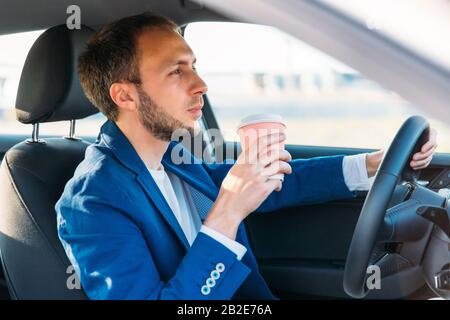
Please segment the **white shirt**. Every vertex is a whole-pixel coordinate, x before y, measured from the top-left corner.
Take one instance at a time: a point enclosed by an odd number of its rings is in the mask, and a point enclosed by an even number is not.
[[[344,180],[347,186],[350,191],[365,191],[370,189],[374,181],[374,177],[369,178],[367,174],[366,163],[366,159],[367,153],[362,154],[358,154],[349,156],[345,156],[343,160],[343,172]]]
[[[175,216],[189,243],[191,246],[199,231],[203,232],[223,245],[236,254],[238,260],[241,260],[247,250],[245,246],[202,224],[191,198],[189,191],[181,180],[175,174],[167,173],[162,165],[158,170],[148,169],[153,178]],[[350,191],[361,190],[368,190],[373,182],[373,177],[368,179],[366,167],[366,153],[344,157],[343,162],[343,174],[345,182]]]
[[[190,209],[187,204],[186,195],[178,183],[172,183],[162,165],[159,170],[148,169],[176,218],[182,229],[190,245],[193,243],[201,223],[199,218],[194,215],[185,213],[190,213]],[[178,187],[176,191],[174,185]],[[176,198],[178,194],[179,199]]]

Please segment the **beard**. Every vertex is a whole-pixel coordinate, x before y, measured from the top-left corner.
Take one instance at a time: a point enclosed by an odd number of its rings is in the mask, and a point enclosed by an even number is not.
[[[139,97],[138,117],[142,125],[156,138],[163,141],[171,141],[176,131],[183,131],[185,130],[193,137],[197,132],[196,128],[188,126],[176,119],[165,111],[164,108],[155,103],[147,93],[140,87],[136,86]]]

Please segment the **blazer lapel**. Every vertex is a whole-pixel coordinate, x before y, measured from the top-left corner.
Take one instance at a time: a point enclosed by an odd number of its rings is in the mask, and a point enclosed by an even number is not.
[[[141,185],[149,198],[150,198],[166,221],[181,241],[186,249],[190,248],[189,247],[189,243],[183,231],[174,214],[153,178],[147,171],[147,174],[142,174],[137,177],[137,180]]]
[[[147,168],[125,136],[120,130],[115,123],[111,121],[107,121],[102,127],[101,132],[101,140],[114,154],[120,163],[121,162],[127,168],[136,173],[136,178],[138,182],[142,187],[144,191],[154,204],[157,209],[174,232],[186,249],[189,249],[189,244],[175,216],[160,190],[156,183],[153,179]]]
[[[185,186],[191,198],[193,205],[196,209],[202,222],[205,220],[213,205],[218,195],[219,189],[213,182],[209,176],[203,168],[201,164],[195,164],[192,154],[187,149],[183,148],[181,144],[171,143],[162,160],[163,165],[166,169],[179,177],[185,184]],[[186,163],[174,164],[171,158],[173,147],[182,147],[176,152],[186,152],[184,159],[191,159],[191,163]]]
[[[190,152],[184,148],[179,144],[172,142],[169,146],[167,152],[163,155],[162,163],[167,170],[175,174],[182,180],[189,184],[189,186],[196,189],[202,194],[214,202],[217,197],[219,189],[214,183],[203,168],[201,164],[194,164],[194,158]],[[186,163],[174,164],[171,158],[172,151],[175,146],[177,147],[181,147],[180,151],[183,153],[186,152],[185,159],[190,158],[192,162]]]

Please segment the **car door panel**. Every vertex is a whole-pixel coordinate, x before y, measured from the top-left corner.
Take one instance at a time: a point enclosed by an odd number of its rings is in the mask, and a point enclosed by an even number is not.
[[[272,290],[281,298],[348,298],[343,289],[343,272],[348,249],[358,217],[364,203],[367,192],[357,192],[357,197],[350,199],[340,200],[319,204],[301,206],[263,214],[252,214],[245,221],[250,242],[261,269],[262,273]],[[385,280],[386,286],[391,286],[393,290],[386,290],[382,293],[373,293],[367,298],[401,298],[407,295],[412,295],[421,285],[417,279],[421,279],[420,269],[412,268],[394,278]],[[293,159],[337,155],[348,155],[373,151],[372,149],[366,149],[306,146],[287,145],[286,149],[291,153]],[[422,171],[420,179],[429,182],[429,186],[435,186],[440,177],[447,176],[450,168],[450,154],[436,154],[428,168]],[[231,154],[235,157],[239,154],[240,148],[238,144],[233,142],[227,142],[224,147],[224,154]],[[392,203],[401,201],[406,193],[401,189],[393,198]],[[398,283],[403,283],[400,292]],[[374,256],[384,252],[374,252]]]

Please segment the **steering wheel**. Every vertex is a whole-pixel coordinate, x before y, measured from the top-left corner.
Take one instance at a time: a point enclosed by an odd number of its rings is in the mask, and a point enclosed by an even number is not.
[[[398,131],[385,154],[384,158],[377,173],[373,184],[366,198],[354,231],[347,257],[345,266],[343,283],[345,292],[352,297],[357,298],[363,298],[369,293],[366,284],[367,269],[369,264],[372,252],[377,241],[377,236],[393,193],[400,179],[403,181],[414,181],[417,179],[419,172],[415,172],[410,168],[409,163],[411,158],[429,138],[429,124],[427,120],[420,116],[411,116],[406,120]]]

